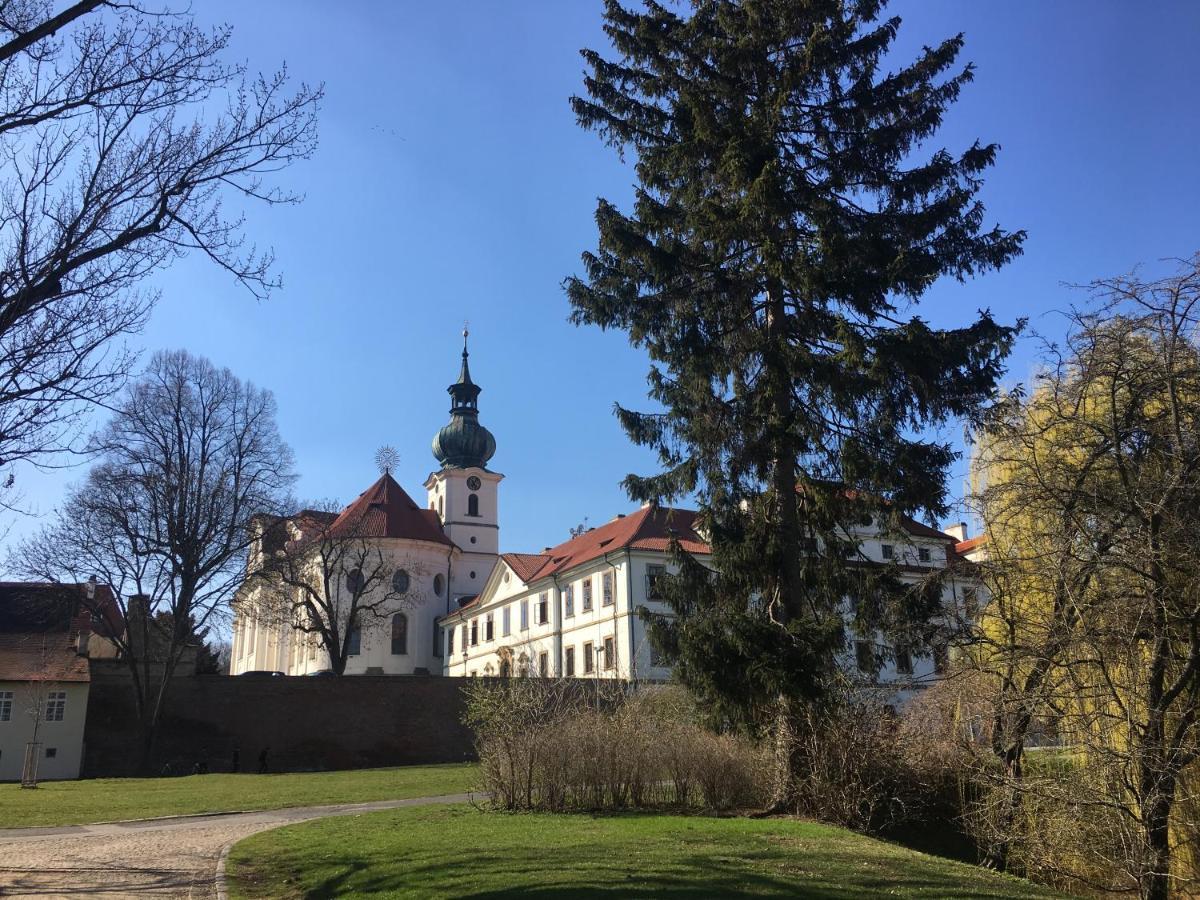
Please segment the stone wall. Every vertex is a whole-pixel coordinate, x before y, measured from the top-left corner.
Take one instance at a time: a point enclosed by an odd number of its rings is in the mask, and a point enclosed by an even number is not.
[[[214,772],[231,771],[236,748],[241,771],[257,771],[260,751],[269,747],[268,763],[270,771],[301,771],[454,762],[474,759],[472,732],[461,721],[464,704],[464,680],[429,676],[388,676],[248,678],[212,675],[173,679],[156,747],[154,772],[189,773],[198,761]],[[83,777],[115,777],[135,774],[139,751],[133,697],[128,676],[93,667],[84,742]]]

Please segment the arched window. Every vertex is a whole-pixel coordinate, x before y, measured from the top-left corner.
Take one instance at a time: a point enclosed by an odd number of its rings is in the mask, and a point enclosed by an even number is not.
[[[357,595],[362,592],[364,584],[364,576],[360,569],[356,568],[346,573],[345,580],[346,591],[353,595]]]
[[[434,576],[433,584],[433,588],[436,595],[441,596],[444,589],[444,577],[440,573]]]
[[[468,498],[468,515],[474,517],[479,517],[479,500],[477,494],[471,493]]]
[[[394,655],[407,655],[407,636],[408,626],[406,614],[398,613],[392,617],[391,645],[391,653]]]
[[[394,591],[401,594],[405,593],[409,590],[410,584],[410,578],[409,574],[405,569],[401,568],[396,570],[392,579],[392,586]]]

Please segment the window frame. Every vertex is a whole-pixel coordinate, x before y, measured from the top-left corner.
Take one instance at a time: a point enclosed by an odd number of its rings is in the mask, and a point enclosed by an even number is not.
[[[501,635],[507,638],[511,633],[511,606],[506,604],[502,609],[501,616]]]
[[[573,583],[569,583],[563,586],[562,591],[564,618],[572,618],[575,616]]]
[[[15,691],[0,691],[0,722],[4,722],[11,721],[12,715],[12,709]]]
[[[391,637],[390,648],[392,656],[408,655],[408,619],[406,614],[402,612],[397,612],[391,618]],[[397,623],[403,623],[402,633],[399,639],[401,642],[401,650],[397,650]]]
[[[539,676],[545,678],[549,677],[549,654],[545,651],[541,651],[538,656],[538,668]]]
[[[495,638],[494,613],[486,613],[484,624],[484,638],[485,642],[492,642]]]
[[[544,625],[549,623],[549,608],[548,591],[544,591],[539,594],[537,609],[537,624]]]
[[[526,631],[530,628],[529,615],[529,597],[524,597],[519,601],[520,617],[520,631]]]
[[[595,670],[595,647],[593,642],[588,641],[583,644],[583,651],[582,670],[583,674],[593,674]]]
[[[64,690],[49,691],[46,696],[46,703],[43,721],[48,722],[60,722],[64,721],[67,701],[67,692]]]
[[[407,593],[411,587],[411,577],[407,570],[402,567],[396,569],[393,573],[391,581],[392,589],[395,593],[403,595]]]
[[[593,578],[589,576],[581,581],[581,610],[585,612],[593,611]]]
[[[646,568],[646,596],[649,601],[662,601],[664,598],[661,592],[656,593],[659,589],[656,587],[658,578],[666,575],[666,569],[665,565],[657,564],[648,564]]]
[[[575,677],[575,647],[571,646],[564,649],[564,677]]]
[[[613,606],[615,599],[615,595],[614,584],[615,580],[612,572],[602,572],[601,605],[604,607]]]
[[[616,654],[615,641],[615,636],[605,636],[603,639],[603,667],[605,671],[612,671],[615,667],[615,658]]]
[[[855,657],[856,667],[859,672],[866,674],[875,673],[876,658],[874,642],[869,640],[859,638],[855,640]]]

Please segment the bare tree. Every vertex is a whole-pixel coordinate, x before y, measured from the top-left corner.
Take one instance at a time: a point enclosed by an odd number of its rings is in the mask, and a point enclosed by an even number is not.
[[[1109,829],[1108,876],[1119,880],[1096,886],[1134,888],[1144,897],[1164,900],[1184,874],[1173,862],[1179,836],[1195,835],[1195,823],[1176,818],[1200,754],[1200,562],[1195,536],[1200,529],[1200,255],[1181,262],[1178,273],[1150,282],[1133,275],[1095,282],[1092,311],[1072,312],[1066,347],[1053,352],[1033,394],[1012,404],[986,436],[982,458],[988,481],[981,494],[991,542],[990,579],[993,598],[981,630],[978,660],[996,679],[996,712],[992,732],[1000,788],[994,856],[1001,857],[1034,813],[1016,814],[1020,804],[1065,809]],[[1066,788],[1062,779],[1028,779],[1022,765],[1031,727],[1039,716],[1049,719],[1076,750],[1080,765]],[[1063,871],[1095,885],[1104,866],[1079,873],[1059,858]],[[1097,840],[1083,852],[1096,861]]]
[[[253,517],[265,510],[283,510],[293,480],[291,451],[278,435],[273,396],[198,357],[180,351],[155,354],[145,374],[128,388],[111,421],[91,441],[101,460],[71,493],[53,523],[18,547],[9,565],[29,575],[52,581],[79,581],[92,573],[117,592],[127,628],[115,641],[131,676],[143,742],[142,770],[150,766],[157,727],[176,666],[197,635],[221,621],[245,567]]]
[[[276,284],[271,254],[245,244],[238,201],[291,202],[298,198],[270,186],[263,180],[314,151],[320,88],[289,88],[286,70],[250,79],[243,67],[222,62],[231,33],[227,27],[205,32],[184,13],[144,11],[135,4],[93,0],[74,3],[56,13],[52,0],[3,0],[0,4],[0,467],[23,461],[45,464],[52,453],[73,445],[87,404],[113,397],[133,359],[113,340],[139,330],[157,296],[140,286],[147,275],[194,249],[204,253],[260,298]]]
[[[288,628],[327,654],[331,671],[343,675],[350,656],[357,653],[363,636],[379,630],[395,615],[413,607],[418,599],[416,585],[425,573],[419,561],[410,558],[396,559],[372,532],[362,516],[336,512],[336,504],[328,503],[325,509],[307,509],[293,517],[260,520],[261,550],[250,559],[250,575],[238,600],[245,612],[267,626]]]

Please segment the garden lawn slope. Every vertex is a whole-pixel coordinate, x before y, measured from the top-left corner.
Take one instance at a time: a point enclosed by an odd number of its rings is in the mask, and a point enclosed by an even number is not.
[[[106,779],[42,782],[36,790],[22,790],[18,784],[0,784],[0,828],[92,823],[156,817],[373,801],[463,793],[476,782],[477,765],[456,764],[307,773],[267,774],[220,774],[144,779]]]
[[[927,898],[1044,898],[1058,896],[1019,880],[919,853],[832,827],[801,821],[642,814],[606,816],[486,813],[467,806],[407,809],[305,823],[258,834],[235,845],[230,857],[231,895],[236,898],[354,897],[401,898],[600,897],[691,898],[749,897],[857,898],[875,896]]]

